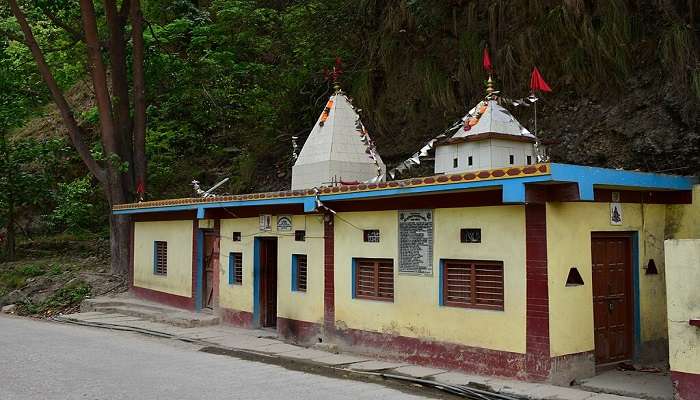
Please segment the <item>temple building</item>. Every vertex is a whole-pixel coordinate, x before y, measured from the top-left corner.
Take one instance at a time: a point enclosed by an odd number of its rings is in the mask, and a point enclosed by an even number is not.
[[[538,160],[536,137],[518,123],[490,92],[467,117],[458,132],[437,146],[435,176],[384,181],[385,167],[345,94],[335,91],[300,153],[293,170],[292,190],[216,197],[174,199],[115,205],[113,213],[132,216],[131,290],[136,296],[191,310],[209,309],[225,322],[243,327],[275,329],[278,335],[299,344],[330,343],[341,349],[445,369],[568,385],[614,363],[670,361],[672,377],[687,394],[700,380],[700,345],[697,309],[698,293],[690,283],[667,289],[669,282],[699,275],[700,240],[700,185],[691,177],[555,163]]]

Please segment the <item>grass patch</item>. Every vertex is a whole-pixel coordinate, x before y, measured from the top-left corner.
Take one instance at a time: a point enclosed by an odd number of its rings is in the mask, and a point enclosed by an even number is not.
[[[42,266],[35,264],[28,265],[0,273],[0,291],[4,290],[4,291],[8,292],[15,289],[23,287],[25,285],[28,278],[44,275],[47,271]]]
[[[53,314],[53,311],[59,311],[69,307],[78,305],[81,301],[90,296],[91,292],[91,288],[85,281],[79,281],[74,284],[62,288],[58,290],[50,297],[40,303],[23,302],[18,305],[18,313],[22,315],[36,315],[40,314],[47,315]]]

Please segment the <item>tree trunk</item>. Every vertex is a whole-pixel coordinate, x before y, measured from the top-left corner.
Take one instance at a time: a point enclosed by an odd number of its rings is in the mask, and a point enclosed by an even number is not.
[[[131,256],[131,218],[127,215],[116,215],[112,214],[110,218],[110,243],[111,265],[111,270],[113,274],[128,277],[129,271],[129,267]]]

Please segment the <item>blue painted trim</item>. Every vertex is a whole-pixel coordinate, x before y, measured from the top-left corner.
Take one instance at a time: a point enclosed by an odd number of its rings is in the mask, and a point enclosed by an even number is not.
[[[481,181],[471,182],[464,182],[435,185],[429,185],[413,187],[385,189],[366,192],[355,192],[339,194],[323,195],[319,197],[323,201],[330,201],[360,199],[413,194],[418,194],[436,192],[443,192],[476,188],[483,188],[490,187],[497,188],[505,186],[515,185],[528,183],[543,182],[551,180],[550,175],[542,175],[538,176]],[[511,191],[518,189],[507,189]]]
[[[634,355],[635,359],[638,359],[641,348],[641,322],[640,299],[640,270],[639,243],[640,237],[639,232],[634,232],[632,236],[632,258],[633,278],[634,324]]]
[[[291,291],[295,292],[298,291],[298,279],[297,281],[298,274],[297,276],[298,270],[298,261],[297,254],[292,254],[291,259]]]
[[[203,264],[204,252],[203,248],[204,242],[204,232],[200,229],[196,229],[197,257],[197,265],[195,299],[195,306],[198,310],[203,308],[202,294],[203,290]]]
[[[502,189],[502,199],[503,203],[525,203],[525,184],[521,182],[516,182],[508,183],[504,182]]]
[[[228,282],[229,286],[234,284],[235,270],[234,271],[235,266],[234,261],[235,263],[235,257],[233,256],[234,252],[229,252],[228,265]]]
[[[357,262],[356,258],[352,258],[351,267],[351,294],[353,299],[357,298],[356,297],[356,282],[357,266]]]
[[[153,273],[155,276],[156,272],[157,256],[157,241],[154,241],[153,244]]]
[[[440,306],[444,306],[444,276],[445,272],[444,267],[444,259],[440,259],[439,262],[439,273],[438,278],[439,282],[438,295],[438,303]]]
[[[308,198],[310,197],[306,197],[303,202],[304,206],[304,212],[312,212],[316,211],[317,207],[316,206],[316,200],[314,197]]]
[[[555,163],[550,163],[552,181],[576,182],[597,185],[601,185],[664,190],[692,190],[693,183],[696,183],[696,179],[692,177],[641,172],[620,170]]]
[[[525,201],[525,184],[539,182],[571,182],[578,183],[581,200],[593,201],[593,186],[611,186],[616,187],[655,190],[691,190],[697,179],[690,177],[618,170],[565,164],[550,163],[550,175],[542,175],[463,182],[381,189],[363,192],[354,192],[319,195],[321,201],[332,201],[360,199],[462,190],[477,188],[503,188],[503,201],[507,203],[521,203]],[[205,210],[211,208],[258,206],[286,204],[302,204],[305,212],[313,212],[316,208],[314,195],[301,197],[247,200],[243,201],[231,201],[171,206],[115,210],[113,214],[136,214],[145,213],[196,210],[198,218],[203,219]]]
[[[254,254],[253,277],[253,325],[256,327],[260,326],[260,310],[261,306],[260,299],[260,289],[261,282],[260,271],[261,267],[260,263],[261,253],[261,247],[260,243],[262,238],[256,237],[254,240]]]

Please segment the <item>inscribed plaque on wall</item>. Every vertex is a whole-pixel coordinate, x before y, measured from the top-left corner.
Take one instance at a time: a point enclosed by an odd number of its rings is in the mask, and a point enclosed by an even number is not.
[[[433,210],[399,210],[399,273],[406,274],[433,275]]]

